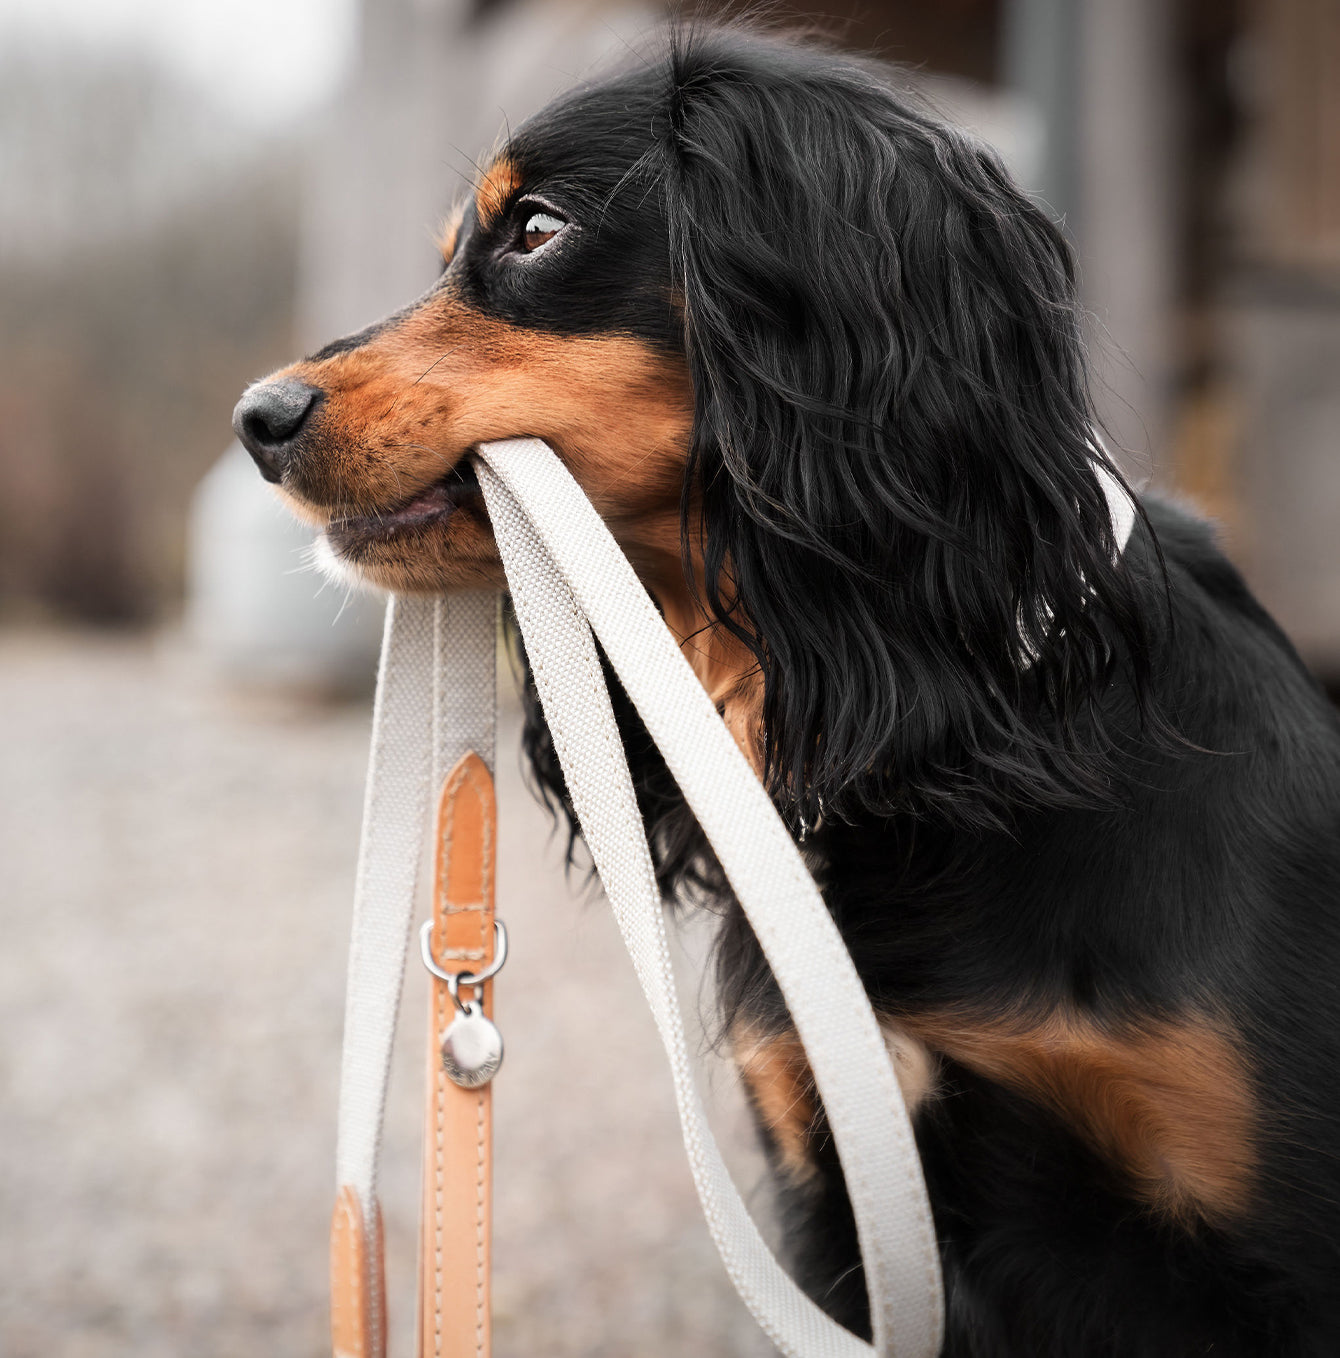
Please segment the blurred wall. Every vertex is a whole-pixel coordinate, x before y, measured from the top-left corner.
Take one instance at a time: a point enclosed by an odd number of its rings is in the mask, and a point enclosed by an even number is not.
[[[1223,188],[1230,231],[1227,255],[1214,283],[1212,307],[1220,373],[1216,412],[1218,423],[1199,452],[1218,466],[1232,498],[1240,549],[1250,580],[1319,673],[1340,692],[1340,6],[1332,0],[1255,0],[1245,7],[1237,57],[1242,120]]]
[[[0,60],[0,541],[0,617],[56,615],[102,622],[150,618],[181,595],[186,504],[194,484],[217,454],[237,388],[288,352],[291,336],[298,198],[291,147],[248,140],[156,66],[130,52],[99,53],[64,47],[9,46]]]
[[[434,234],[474,177],[476,162],[505,133],[574,82],[623,53],[658,20],[656,7],[617,0],[516,0],[512,3],[479,5],[470,0],[365,0],[359,62],[348,89],[338,99],[310,164],[305,191],[297,329],[304,350],[366,324],[423,292],[441,268]]]

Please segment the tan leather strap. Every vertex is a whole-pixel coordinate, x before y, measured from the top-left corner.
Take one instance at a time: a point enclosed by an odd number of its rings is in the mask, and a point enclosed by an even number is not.
[[[339,1191],[332,1218],[331,1245],[332,1343],[334,1358],[385,1358],[385,1320],[376,1301],[384,1295],[384,1272],[380,1208],[374,1213],[370,1232],[366,1228],[358,1197],[353,1188],[346,1186]]]
[[[420,1260],[419,1358],[487,1358],[491,1348],[490,1287],[492,1163],[491,1084],[475,1089],[460,1088],[448,1078],[441,1060],[441,1041],[457,1010],[447,983],[435,977],[431,981]],[[438,804],[434,842],[432,955],[441,969],[453,973],[482,971],[493,961],[496,814],[493,781],[479,756],[469,752],[448,775]],[[492,1018],[492,981],[480,986],[484,1013]]]

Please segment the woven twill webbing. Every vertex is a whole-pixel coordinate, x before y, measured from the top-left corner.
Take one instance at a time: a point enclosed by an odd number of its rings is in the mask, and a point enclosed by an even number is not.
[[[473,592],[436,599],[392,597],[388,603],[377,687],[355,893],[337,1129],[337,1187],[355,1191],[365,1224],[377,1220],[376,1184],[387,1085],[430,790],[465,751],[473,749],[492,768],[494,739],[497,595]],[[379,1277],[367,1281],[373,1353],[385,1349],[385,1316]]]
[[[584,833],[660,1030],[673,1073],[686,1148],[707,1220],[733,1282],[763,1328],[783,1352],[801,1357],[869,1354],[871,1348],[834,1323],[795,1286],[764,1245],[719,1156],[695,1088],[674,989],[660,903],[645,837],[591,634],[595,634],[714,848],[772,968],[808,1055],[837,1146],[855,1215],[871,1303],[875,1352],[903,1358],[928,1358],[939,1351],[941,1298],[938,1257],[920,1166],[903,1102],[881,1034],[849,955],[785,827],[608,530],[557,456],[537,439],[483,445],[480,479],[544,709]]]
[[[941,1345],[942,1299],[937,1248],[915,1145],[889,1056],[855,968],[789,834],[605,525],[552,451],[536,439],[481,446],[477,467],[536,682],[578,816],[669,1058],[688,1158],[711,1232],[738,1292],[779,1350],[796,1358],[932,1358]],[[717,853],[778,981],[808,1056],[837,1146],[855,1216],[871,1305],[873,1347],[839,1326],[801,1292],[768,1250],[743,1204],[707,1125],[687,1050],[651,859],[596,651],[596,636]],[[496,596],[477,594],[434,600],[395,598],[388,605],[355,903],[338,1133],[338,1184],[353,1186],[367,1220],[372,1220],[385,1093],[429,789],[468,748],[492,762]],[[384,1300],[376,1277],[368,1282],[375,1353],[385,1337]]]

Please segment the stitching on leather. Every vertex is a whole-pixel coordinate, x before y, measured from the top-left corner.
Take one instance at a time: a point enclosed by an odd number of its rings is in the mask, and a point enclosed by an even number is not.
[[[472,762],[459,769],[444,790],[445,801],[440,854],[435,883],[435,930],[438,935],[436,953],[441,961],[481,961],[488,957],[491,928],[495,831],[494,818],[488,812],[488,787]],[[459,903],[449,900],[449,861],[454,846],[457,800],[466,787],[480,801],[482,837],[481,852],[481,898],[477,901]],[[434,1356],[442,1352],[444,1285],[445,1188],[446,1163],[445,1136],[447,1101],[453,1091],[441,1069],[435,1072],[434,1129]],[[480,1358],[486,1354],[487,1310],[487,1182],[486,1169],[488,1088],[476,1094],[476,1259],[475,1354]],[[479,927],[478,947],[445,948],[445,916],[475,912]],[[436,1034],[444,1031],[449,1017],[446,983],[434,980]]]
[[[385,1358],[385,1341],[383,1327],[383,1313],[384,1299],[381,1294],[380,1279],[377,1275],[379,1261],[381,1257],[381,1229],[380,1210],[374,1201],[373,1221],[363,1227],[364,1248],[363,1273],[366,1283],[365,1297],[366,1305],[366,1323],[360,1327],[360,1349],[362,1345],[362,1333],[365,1328],[368,1336],[368,1358]]]
[[[441,1353],[442,1310],[445,1165],[445,1087],[446,1075],[435,1062],[434,1091],[434,1230],[433,1237],[434,1343],[431,1358]],[[446,984],[434,979],[435,1020],[434,1041],[446,1025],[445,1002],[447,998]]]
[[[347,1187],[338,1195],[332,1238],[332,1340],[338,1339],[337,1358],[367,1358],[376,1353],[373,1300],[370,1290],[375,1257],[369,1246],[356,1199]]]
[[[477,1095],[476,1145],[476,1358],[485,1358],[487,1258],[485,1237],[487,1208],[486,1170],[487,1146],[486,1108],[490,1098],[487,1086]],[[488,944],[489,923],[487,905],[493,899],[494,829],[493,818],[486,814],[482,816],[481,908],[479,916],[481,957]],[[491,982],[488,989],[491,1000]]]
[[[346,1194],[342,1189],[337,1203],[332,1242],[333,1259],[332,1278],[332,1314],[334,1334],[342,1340],[346,1326],[344,1315],[350,1297],[349,1284],[349,1214]]]
[[[486,1164],[486,1122],[485,1115],[487,1091],[482,1089],[477,1098],[477,1132],[476,1155],[477,1164],[476,1197],[476,1358],[483,1358],[485,1351],[486,1287],[487,1271],[485,1240],[486,1196],[485,1172]]]
[[[442,1070],[435,1068],[434,1083],[434,1225],[433,1248],[434,1286],[434,1343],[431,1358],[436,1358],[442,1350],[443,1256],[444,1232],[446,1077]],[[463,774],[448,781],[435,895],[436,933],[445,933],[441,917],[446,906],[447,870],[454,838],[456,794],[463,779]],[[446,1003],[448,996],[446,984],[435,978],[433,982],[435,1023],[434,1040],[438,1042],[447,1025]]]

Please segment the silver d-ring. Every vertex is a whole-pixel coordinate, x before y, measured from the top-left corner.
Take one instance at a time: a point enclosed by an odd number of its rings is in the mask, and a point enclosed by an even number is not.
[[[494,957],[488,966],[480,973],[469,972],[449,973],[439,966],[432,954],[431,937],[434,922],[430,920],[424,923],[420,935],[422,960],[426,968],[431,974],[445,983],[457,1007],[464,1010],[457,991],[462,984],[477,988],[498,973],[506,961],[508,944],[507,933],[502,921],[494,918]]]

